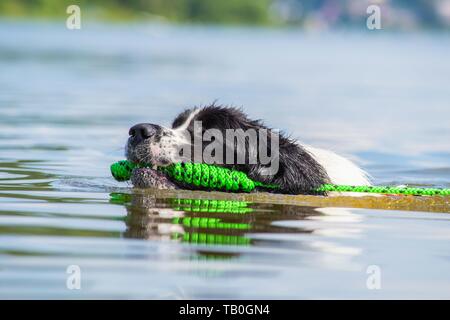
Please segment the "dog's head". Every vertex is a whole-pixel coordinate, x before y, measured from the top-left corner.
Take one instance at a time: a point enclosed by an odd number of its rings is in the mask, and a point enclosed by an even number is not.
[[[271,130],[264,127],[259,120],[250,120],[240,109],[213,105],[207,107],[189,109],[184,111],[175,118],[170,128],[155,124],[147,123],[142,123],[132,126],[129,132],[129,137],[126,147],[126,155],[128,160],[137,163],[151,164],[152,169],[146,169],[139,172],[140,179],[135,179],[133,183],[143,187],[152,186],[167,188],[177,187],[166,182],[162,183],[163,175],[156,171],[157,167],[164,166],[179,162],[199,162],[219,165],[243,171],[250,175],[265,174],[270,165],[267,160],[262,164],[258,146],[264,144],[265,149],[263,153],[266,157],[278,154],[269,150],[274,142],[278,142]],[[261,132],[266,135],[265,139],[261,139]],[[145,178],[141,177],[145,174]]]
[[[277,184],[282,186],[282,192],[292,193],[311,188],[325,182],[326,176],[323,170],[306,151],[294,142],[271,129],[264,126],[261,121],[249,119],[240,109],[213,105],[207,107],[188,109],[177,116],[169,127],[148,123],[140,123],[130,128],[128,141],[126,145],[126,156],[131,162],[150,164],[150,168],[136,169],[132,175],[132,183],[138,187],[176,188],[178,187],[156,168],[180,162],[198,162],[218,165],[245,172],[251,178],[258,181]]]
[[[202,108],[187,109],[175,118],[170,128],[150,123],[141,123],[132,127],[129,132],[129,137],[126,147],[126,156],[131,162],[151,164],[153,169],[179,162],[199,162],[219,165],[237,169],[249,173],[259,165],[259,173],[263,173],[265,166],[260,164],[259,150],[258,146],[264,144],[266,146],[265,155],[271,155],[270,142],[275,142],[272,132],[263,126],[261,122],[256,120],[250,120],[240,109],[213,105]],[[161,179],[148,169],[146,175],[151,175],[154,183]],[[267,139],[261,139],[261,133],[272,135]]]

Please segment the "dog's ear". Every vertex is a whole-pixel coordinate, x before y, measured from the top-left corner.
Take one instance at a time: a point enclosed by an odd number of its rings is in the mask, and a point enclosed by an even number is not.
[[[244,129],[260,127],[261,125],[257,121],[253,121],[249,119],[247,115],[240,108],[223,106],[214,104],[203,108],[198,114],[196,118],[197,120],[202,121],[202,127],[205,129],[215,128],[220,130],[231,129]]]
[[[195,109],[186,109],[178,115],[177,116],[173,121],[172,124],[172,128],[175,129],[185,123],[189,116],[193,111]]]

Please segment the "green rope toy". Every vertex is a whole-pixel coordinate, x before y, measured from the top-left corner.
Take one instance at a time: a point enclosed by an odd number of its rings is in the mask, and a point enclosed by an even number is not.
[[[173,180],[183,184],[192,185],[196,187],[215,190],[237,192],[250,192],[257,187],[272,189],[279,188],[275,185],[265,184],[251,179],[243,172],[208,164],[200,163],[178,163],[163,167],[159,167],[158,170],[168,175]],[[111,165],[111,172],[114,178],[119,181],[125,181],[130,179],[132,170],[135,168],[149,167],[149,165],[137,165],[126,160],[122,160]]]
[[[243,192],[251,192],[257,187],[276,190],[279,186],[271,184],[266,184],[250,179],[244,172],[202,163],[177,163],[164,167],[157,168],[162,172],[165,173],[173,180],[183,184],[192,185],[196,187],[220,191]],[[428,188],[406,187],[382,186],[355,186],[343,185],[323,184],[319,188],[310,191],[314,193],[337,192],[354,192],[384,194],[393,194],[423,196],[450,196],[450,188]],[[136,168],[151,167],[148,165],[135,164],[126,160],[122,160],[111,165],[111,172],[114,178],[118,181],[124,181],[129,180],[133,169]]]
[[[317,191],[322,192],[360,192],[365,193],[388,194],[404,195],[425,196],[450,196],[450,188],[430,188],[408,187],[398,186],[400,187],[390,186],[356,186],[342,185],[324,184],[317,189]]]

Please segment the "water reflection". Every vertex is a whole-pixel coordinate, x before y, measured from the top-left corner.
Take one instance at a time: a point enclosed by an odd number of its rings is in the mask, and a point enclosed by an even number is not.
[[[33,160],[18,160],[14,161],[0,162],[0,190],[14,190],[18,188],[22,190],[50,189],[50,185],[53,180],[56,179],[54,175],[31,168],[32,165],[41,164],[45,161]]]
[[[253,203],[247,201],[204,199],[170,198],[158,198],[151,194],[134,194],[112,193],[110,202],[125,205],[127,212],[125,237],[151,240],[172,241],[201,246],[209,246],[207,252],[199,247],[198,253],[211,256],[224,255],[223,251],[215,251],[214,247],[225,246],[266,246],[271,242],[274,246],[279,240],[253,239],[251,234],[258,234],[259,238],[264,234],[309,234],[314,231],[307,228],[288,228],[276,225],[275,222],[285,220],[294,221],[322,215],[312,207],[303,207],[291,205],[284,205]],[[234,253],[227,256],[240,256]]]
[[[301,266],[314,266],[339,270],[358,270],[362,266],[355,260],[363,251],[357,242],[364,236],[365,228],[362,216],[345,208],[322,208],[293,205],[283,205],[236,200],[223,200],[210,198],[198,199],[166,197],[150,192],[114,193],[110,194],[110,202],[116,204],[125,206],[127,214],[125,218],[126,228],[123,237],[183,245],[182,250],[189,248],[188,260],[193,261],[238,259],[242,262],[250,262],[254,265],[264,264],[267,268],[283,266],[288,260],[294,268]],[[203,278],[214,277],[228,277],[222,272],[211,272],[212,264],[206,273],[196,271],[197,275]],[[296,256],[296,261],[292,261],[292,256]]]

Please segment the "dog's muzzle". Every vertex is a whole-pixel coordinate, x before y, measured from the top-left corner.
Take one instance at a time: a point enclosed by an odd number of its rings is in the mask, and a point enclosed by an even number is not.
[[[156,135],[161,129],[161,127],[157,125],[146,123],[139,123],[141,124],[137,124],[130,128],[129,133],[129,143],[133,146],[135,146],[140,143],[147,139],[149,139]]]
[[[129,133],[129,137],[127,147],[127,157],[130,161],[137,162],[145,161],[148,165],[153,163],[151,157],[147,158],[151,153],[147,153],[139,155],[139,151],[137,151],[147,144],[149,145],[157,140],[162,131],[162,127],[158,125],[147,123],[139,123],[130,128]],[[174,189],[178,187],[172,182],[168,178],[164,173],[157,171],[156,168],[137,168],[133,170],[131,177],[131,181],[134,186],[140,188]]]

